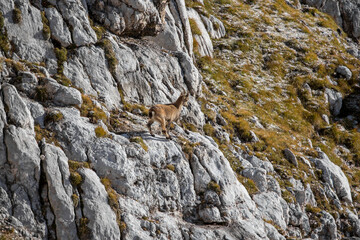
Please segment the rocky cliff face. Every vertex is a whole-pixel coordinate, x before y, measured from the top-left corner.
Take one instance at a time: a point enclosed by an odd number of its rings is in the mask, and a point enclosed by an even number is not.
[[[337,26],[330,17],[309,7],[301,7],[298,1],[158,1],[80,0],[64,1],[42,0],[0,0],[0,233],[3,238],[28,239],[333,239],[360,237],[360,221],[358,217],[359,153],[357,125],[358,117],[351,109],[356,108],[359,60],[347,52],[354,53],[359,46],[337,33]],[[162,135],[151,136],[147,131],[147,108],[153,104],[173,102],[184,89],[191,94],[188,105],[183,108],[181,122],[173,125],[171,133],[175,140],[168,140]],[[305,2],[327,12],[323,4]],[[343,2],[346,7],[355,11],[351,4]],[[349,35],[356,37],[355,27]],[[345,29],[346,25],[334,18]]]

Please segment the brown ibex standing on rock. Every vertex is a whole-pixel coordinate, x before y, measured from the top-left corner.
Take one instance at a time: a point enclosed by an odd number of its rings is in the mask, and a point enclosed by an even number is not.
[[[154,121],[158,121],[161,125],[162,129],[162,133],[165,134],[167,139],[171,139],[171,137],[168,132],[170,127],[170,125],[173,121],[177,121],[179,119],[181,110],[184,105],[186,105],[189,98],[189,93],[185,94],[186,93],[181,93],[181,94],[177,100],[173,103],[169,104],[159,104],[152,106],[149,110],[149,116],[150,120],[148,121],[147,126],[151,135],[155,136],[152,131],[151,126],[154,122]]]

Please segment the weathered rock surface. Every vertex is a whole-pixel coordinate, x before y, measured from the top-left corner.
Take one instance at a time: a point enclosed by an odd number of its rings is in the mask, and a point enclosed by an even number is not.
[[[151,35],[149,36],[157,35],[162,30],[165,14],[165,9],[169,1],[161,0],[157,0],[153,1],[149,0],[143,1],[122,1],[118,0],[114,1],[101,1],[87,0],[90,12],[92,13],[96,20],[102,24],[112,32],[118,35],[124,35],[136,37]]]
[[[95,172],[89,169],[83,169],[78,170],[83,179],[81,186],[82,191],[81,196],[83,217],[88,219],[88,224],[86,225],[90,230],[90,235],[89,233],[91,239],[118,239],[120,235],[120,231],[116,221],[116,216],[115,214],[108,204],[108,196],[104,186]]]
[[[70,30],[64,21],[61,15],[57,10],[56,8],[46,8],[45,11],[47,19],[48,19],[51,31],[51,37],[56,40],[64,47],[65,47],[69,46],[72,42]]]
[[[212,57],[213,55],[213,45],[209,35],[203,22],[200,16],[195,10],[190,8],[189,10],[188,8],[188,18],[192,20],[195,25],[196,23],[196,28],[200,32],[193,32],[193,35],[198,47],[197,51],[199,52],[200,56],[208,56]]]
[[[68,160],[65,155],[61,150],[61,149],[49,144],[44,144],[42,147],[42,154],[44,154],[44,160],[42,160],[43,167],[46,177],[48,188],[48,197],[55,216],[56,236],[61,239],[77,239],[77,231],[75,223],[75,215],[73,202],[71,196],[73,193],[72,187],[69,180],[70,175],[68,163]]]
[[[359,2],[352,0],[343,0],[337,1],[333,0],[327,1],[329,0],[301,0],[301,3],[309,5],[315,7],[324,12],[327,13],[335,19],[336,23],[344,29],[344,31],[348,33],[350,37],[359,38],[360,36],[360,29],[359,31],[360,21]]]
[[[331,112],[334,116],[337,116],[340,112],[342,105],[342,97],[341,93],[333,89],[330,89],[326,88],[325,91],[325,96],[329,104],[329,108]]]
[[[347,178],[343,172],[340,167],[331,162],[326,154],[320,150],[318,150],[319,157],[317,158],[311,158],[310,160],[314,163],[317,168],[322,170],[322,176],[325,182],[327,182],[334,190],[335,188],[336,193],[340,199],[342,199],[349,203],[353,202],[352,201],[350,186]]]

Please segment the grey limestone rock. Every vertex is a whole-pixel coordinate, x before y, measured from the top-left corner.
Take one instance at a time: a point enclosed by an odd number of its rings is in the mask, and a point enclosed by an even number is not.
[[[317,229],[318,231],[319,240],[333,240],[338,239],[337,232],[337,226],[335,220],[332,215],[325,211],[321,211],[322,216],[321,217],[321,226]]]
[[[289,149],[285,149],[284,152],[285,158],[290,162],[295,165],[296,168],[298,166],[298,164],[295,154]]]
[[[3,84],[2,87],[2,92],[4,100],[4,103],[8,110],[7,113],[8,122],[9,124],[13,124],[20,127],[31,129],[33,129],[33,119],[29,110],[26,106],[26,105],[22,99],[19,95],[16,89],[13,85],[7,84]]]
[[[241,172],[242,175],[253,180],[255,183],[258,189],[262,192],[267,191],[268,188],[266,176],[266,170],[265,170],[261,168],[247,168]]]
[[[36,77],[33,73],[29,72],[22,72],[19,74],[21,77],[21,82],[17,84],[16,83],[16,88],[20,91],[24,92],[29,96],[34,95],[36,86],[37,86],[38,82],[37,78]]]
[[[201,33],[200,35],[197,33],[193,33],[193,35],[196,42],[197,40],[198,46],[198,51],[201,57],[202,56],[208,56],[212,57],[213,55],[213,45],[210,37],[202,21],[200,16],[194,9],[190,8],[188,10],[188,15],[189,19],[192,19],[196,24]]]
[[[352,76],[352,71],[351,73],[350,69],[345,66],[338,66],[335,71],[341,76],[345,78],[347,79],[345,80],[350,80]]]
[[[90,24],[87,12],[83,5],[81,0],[76,0],[70,1],[64,0],[56,1],[56,5],[62,17],[71,27],[71,33],[73,41],[76,46],[82,46],[94,43],[97,41],[96,35]]]
[[[54,103],[60,106],[77,105],[81,105],[82,101],[81,93],[76,89],[71,87],[67,87],[60,84],[55,80],[50,78],[46,78],[43,82],[44,82],[47,93],[51,96]]]
[[[202,220],[206,223],[213,223],[220,222],[224,221],[221,218],[220,212],[218,208],[216,207],[206,207],[204,208],[199,210],[199,215],[201,220]]]
[[[118,0],[114,1],[101,1],[87,0],[90,12],[94,15],[95,19],[106,27],[115,34],[120,35],[124,35],[136,37],[151,35],[149,36],[156,35],[162,30],[165,16],[165,9],[169,1],[159,1],[155,0],[137,1],[128,0],[122,1]]]
[[[13,22],[13,18],[14,0],[10,0],[6,1],[0,1],[0,8],[3,16],[5,16],[4,24],[7,30],[8,38],[16,47],[16,54],[21,58],[31,62],[42,62],[49,58],[51,59],[55,59],[55,55],[52,48],[52,45],[43,38],[42,33],[43,26],[42,21],[40,10],[35,7],[31,4],[29,0],[22,0],[16,1],[19,8],[21,12],[22,20],[20,23]]]
[[[342,95],[341,93],[336,91],[336,90],[326,88],[325,91],[325,96],[329,104],[329,108],[332,114],[335,116],[339,115],[342,105]]]
[[[335,188],[336,193],[340,199],[344,200],[349,203],[353,202],[352,201],[350,186],[347,178],[339,166],[336,165],[330,161],[327,155],[320,150],[318,150],[319,156],[318,158],[311,158],[310,160],[314,163],[317,168],[322,170],[322,176],[325,182],[329,184],[334,190]]]
[[[26,104],[27,108],[29,109],[35,124],[39,124],[40,126],[40,127],[44,128],[44,125],[45,111],[43,106],[37,102],[33,101],[25,98],[23,99]]]
[[[48,19],[51,31],[51,37],[56,40],[64,47],[66,47],[72,44],[71,34],[68,27],[64,21],[61,15],[57,10],[56,8],[45,8],[46,18]]]
[[[71,198],[73,191],[69,179],[70,175],[68,163],[68,160],[63,152],[60,148],[47,144],[42,145],[42,153],[46,157],[42,161],[44,171],[46,175],[46,179],[48,187],[48,197],[55,216],[56,232],[56,236],[60,239],[77,239],[77,231],[75,223],[75,215],[73,202]]]
[[[105,189],[96,173],[90,169],[83,168],[78,170],[81,175],[83,179],[81,186],[82,193],[81,194],[81,199],[83,206],[83,216],[89,220],[87,227],[89,228],[91,239],[119,239],[120,235],[120,231],[116,221],[116,215],[110,207],[108,203],[108,195]]]
[[[283,229],[285,230],[287,228],[288,220],[289,222],[288,215],[289,210],[286,201],[280,197],[274,192],[262,192],[264,193],[257,194],[253,196],[253,199],[256,203],[262,216],[263,217],[268,220],[271,220]]]
[[[358,237],[360,237],[360,221],[358,217],[358,216],[348,209],[346,209],[346,212],[348,216],[348,220],[349,219],[352,226],[354,235]]]
[[[226,33],[226,30],[222,22],[211,14],[209,18],[208,17],[201,15],[201,19],[202,19],[204,26],[205,24],[206,29],[212,38],[217,39],[224,37]]]

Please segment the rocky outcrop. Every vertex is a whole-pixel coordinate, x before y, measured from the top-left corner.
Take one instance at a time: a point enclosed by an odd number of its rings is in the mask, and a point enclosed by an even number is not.
[[[352,199],[350,190],[350,186],[348,180],[343,172],[340,167],[331,162],[328,157],[325,153],[318,149],[319,158],[312,158],[310,159],[315,165],[318,169],[322,170],[322,176],[325,182],[329,184],[335,190],[338,197],[344,200],[349,203],[351,203]]]
[[[44,157],[42,161],[44,171],[46,175],[47,185],[48,187],[47,192],[52,211],[55,216],[55,223],[47,221],[50,228],[53,223],[56,227],[56,234],[57,238],[66,239],[77,239],[77,231],[75,221],[74,203],[71,198],[73,190],[69,180],[70,175],[67,156],[61,151],[61,149],[52,145],[44,143],[41,150]]]
[[[114,1],[102,1],[86,0],[90,11],[98,22],[99,22],[113,33],[119,35],[124,35],[136,37],[145,36],[155,36],[162,30],[165,16],[165,9],[168,4],[168,0],[158,0],[150,1],[152,0],[142,1],[122,1],[118,0]]]
[[[343,0],[339,1],[329,0],[301,0],[301,3],[309,5],[317,8],[333,17],[338,25],[343,28],[346,33],[350,36],[356,38],[360,38],[360,21],[359,2],[352,0]]]

